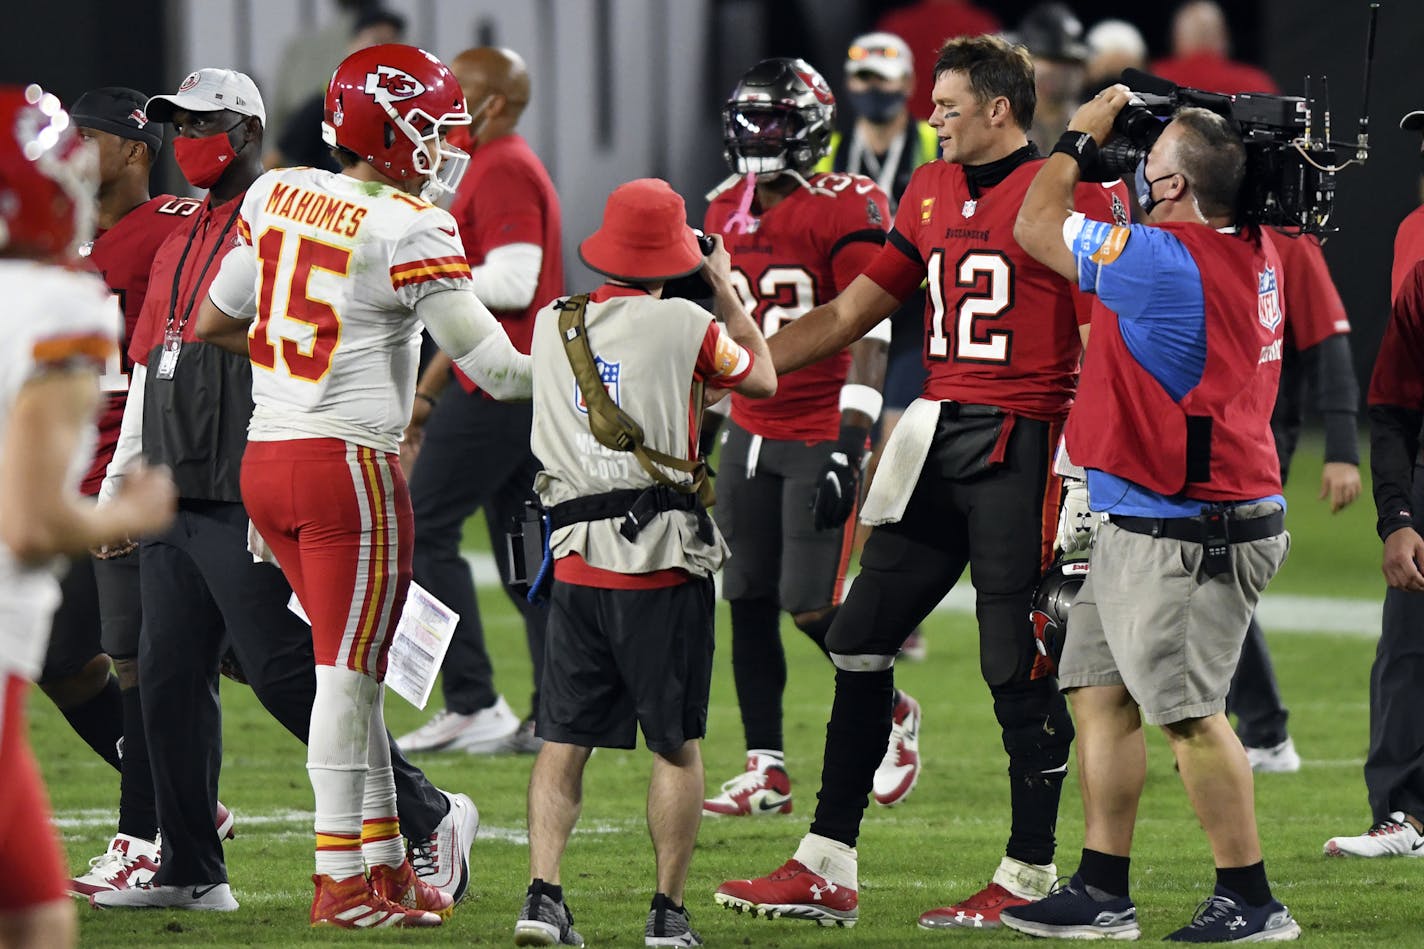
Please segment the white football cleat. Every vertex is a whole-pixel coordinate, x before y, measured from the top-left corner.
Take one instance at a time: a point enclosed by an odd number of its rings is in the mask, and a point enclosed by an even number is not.
[[[232,895],[229,884],[225,883],[165,885],[146,884],[123,890],[97,892],[89,897],[90,906],[101,909],[168,909],[229,912],[237,910],[240,906]]]
[[[459,750],[471,753],[493,753],[502,750],[507,742],[519,729],[520,721],[502,696],[491,707],[468,714],[456,713],[446,709],[440,711],[423,726],[397,739],[397,743],[404,752],[419,752],[445,750]]]
[[[1257,773],[1295,773],[1300,770],[1302,762],[1296,750],[1292,739],[1288,737],[1281,743],[1268,747],[1258,747],[1244,746],[1247,757],[1253,771]]]
[[[125,889],[149,883],[159,868],[160,852],[156,843],[118,833],[110,843],[107,852],[89,860],[89,872],[69,880],[68,892],[73,896],[86,897],[99,892]]]
[[[450,810],[431,836],[421,843],[408,846],[408,858],[418,878],[447,894],[458,904],[466,894],[470,876],[469,854],[480,825],[479,812],[472,800],[465,794],[451,794],[442,790],[450,805]]]
[[[708,816],[762,816],[790,814],[794,805],[789,777],[783,765],[760,755],[748,755],[745,771],[722,784],[720,794],[703,802],[703,815]]]
[[[1424,838],[1409,821],[1404,813],[1396,811],[1390,814],[1388,820],[1377,823],[1363,834],[1356,836],[1343,836],[1330,838],[1324,845],[1324,853],[1328,856],[1380,857],[1391,856],[1424,857]]]
[[[901,691],[893,713],[892,727],[885,755],[876,770],[873,782],[873,797],[882,806],[892,806],[904,800],[914,788],[920,769],[918,750],[918,737],[921,715],[920,707],[915,699]]]

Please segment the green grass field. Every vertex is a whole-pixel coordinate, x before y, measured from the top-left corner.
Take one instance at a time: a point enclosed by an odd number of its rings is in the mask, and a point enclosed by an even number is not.
[[[1007,830],[1005,761],[974,651],[973,623],[964,615],[936,613],[928,625],[929,661],[898,666],[897,681],[923,704],[922,775],[913,796],[897,809],[869,811],[860,842],[861,918],[854,930],[825,930],[811,924],[753,919],[717,908],[711,894],[723,879],[769,872],[790,856],[812,812],[832,681],[827,663],[787,624],[785,637],[793,671],[786,699],[788,762],[797,796],[795,815],[785,818],[704,822],[686,900],[707,946],[888,946],[957,942],[1027,944],[1014,934],[924,932],[914,925],[919,912],[970,894],[984,883],[998,862]],[[240,912],[216,914],[80,911],[82,945],[281,945],[337,942],[508,945],[527,879],[523,810],[530,758],[429,755],[419,759],[437,785],[469,793],[480,807],[484,827],[474,850],[471,895],[441,931],[395,936],[314,932],[305,925],[311,892],[311,796],[301,747],[264,714],[247,689],[224,681],[226,752],[221,797],[238,815],[238,836],[225,851]],[[1304,767],[1300,774],[1264,776],[1257,781],[1258,810],[1268,866],[1278,895],[1300,919],[1307,939],[1319,945],[1418,945],[1424,860],[1326,861],[1320,847],[1331,834],[1362,832],[1369,822],[1360,767],[1367,747],[1367,684],[1374,643],[1367,637],[1276,631],[1270,637]],[[583,820],[566,857],[564,883],[579,926],[590,946],[639,946],[653,882],[653,862],[643,820],[648,755],[604,750],[589,763]],[[1159,736],[1150,736],[1148,785],[1139,820],[1132,878],[1144,938],[1156,939],[1185,922],[1212,885],[1210,855]],[[1271,592],[1377,600],[1383,593],[1369,496],[1333,519],[1316,500],[1319,445],[1303,448],[1290,497],[1295,550]],[[31,701],[34,744],[45,769],[72,868],[80,868],[112,835],[117,779],[72,733],[43,697]],[[706,759],[710,789],[742,767],[741,733],[733,694],[723,609]],[[528,699],[529,666],[514,611],[493,589],[481,598],[500,687],[519,712]],[[1082,840],[1081,806],[1071,778],[1061,809],[1059,867],[1072,871]],[[390,727],[400,733],[426,717],[393,696],[387,705]]]

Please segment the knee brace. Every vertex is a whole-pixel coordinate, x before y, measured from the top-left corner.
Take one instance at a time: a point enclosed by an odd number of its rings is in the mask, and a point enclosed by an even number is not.
[[[1075,732],[1066,704],[1053,679],[1045,678],[991,688],[995,715],[1001,726],[1003,745],[1010,760],[1009,771],[1012,776],[1030,776],[1064,773]]]

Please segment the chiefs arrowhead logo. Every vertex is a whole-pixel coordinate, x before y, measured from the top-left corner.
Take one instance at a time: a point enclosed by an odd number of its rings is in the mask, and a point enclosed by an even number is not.
[[[378,65],[375,72],[367,74],[363,91],[372,96],[379,102],[397,102],[417,97],[425,92],[426,88],[419,80],[402,70],[390,66]]]

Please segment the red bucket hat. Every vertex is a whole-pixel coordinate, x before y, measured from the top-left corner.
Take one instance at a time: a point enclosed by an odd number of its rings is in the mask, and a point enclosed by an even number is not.
[[[614,278],[638,282],[653,282],[686,276],[702,268],[703,256],[694,233],[687,223],[684,200],[663,179],[645,178],[622,184],[611,193],[606,203],[602,226],[579,245],[579,257],[589,268]]]

